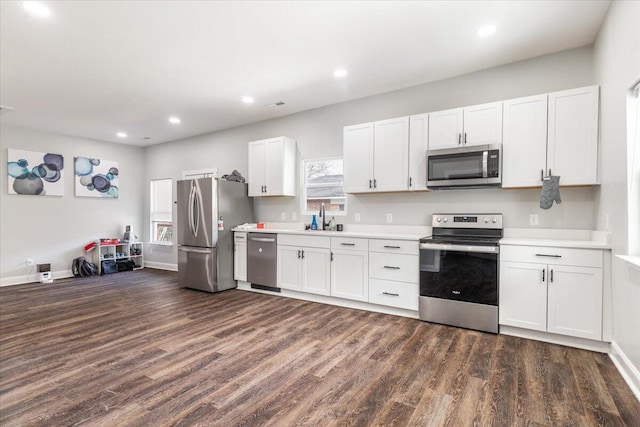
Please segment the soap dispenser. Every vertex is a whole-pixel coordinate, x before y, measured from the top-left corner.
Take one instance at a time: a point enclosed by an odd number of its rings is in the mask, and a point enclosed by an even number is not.
[[[329,229],[330,231],[334,231],[336,230],[336,226],[335,219],[333,216],[329,223]]]
[[[312,215],[311,230],[317,230],[318,226],[316,218],[316,214]]]

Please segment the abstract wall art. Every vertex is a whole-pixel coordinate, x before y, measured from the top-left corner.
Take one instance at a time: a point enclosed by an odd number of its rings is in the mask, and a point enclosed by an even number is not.
[[[118,180],[119,172],[117,162],[85,157],[75,157],[75,195],[82,197],[113,198],[118,198],[119,194]]]
[[[64,196],[64,179],[63,175],[64,159],[62,155],[58,154],[12,149],[8,149],[8,193],[20,195],[57,196]]]

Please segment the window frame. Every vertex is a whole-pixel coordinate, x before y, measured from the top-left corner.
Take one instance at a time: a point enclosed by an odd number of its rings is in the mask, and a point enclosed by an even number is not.
[[[301,159],[300,166],[300,176],[301,200],[300,209],[301,215],[317,215],[319,211],[309,211],[306,209],[307,205],[307,198],[306,165],[307,163],[324,161],[333,161],[338,160],[342,161],[343,169],[343,180],[341,184],[344,189],[344,157],[339,155],[337,156],[332,156],[313,158]],[[348,207],[348,197],[347,193],[344,193],[344,211],[326,211],[328,216],[346,216]],[[327,184],[322,184],[322,186],[327,186]],[[315,186],[312,183],[311,186]],[[331,187],[333,184],[329,184]],[[338,185],[333,185],[337,187]]]
[[[149,244],[159,245],[174,246],[175,226],[173,207],[174,181],[172,178],[159,178],[150,180],[150,191],[149,228],[150,235]],[[170,181],[171,194],[169,198],[170,202],[170,208],[169,212],[171,217],[171,221],[161,220],[155,220],[154,215],[156,211],[154,211],[154,182],[158,181]],[[171,229],[171,237],[169,241],[164,241],[156,240],[157,228],[158,225],[166,225],[170,223]]]

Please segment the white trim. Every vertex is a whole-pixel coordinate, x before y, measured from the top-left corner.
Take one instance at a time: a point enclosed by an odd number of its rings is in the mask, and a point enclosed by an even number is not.
[[[604,353],[609,353],[611,347],[610,343],[606,342],[592,340],[537,331],[502,325],[500,325],[500,334],[535,340],[582,349]]]
[[[0,287],[17,285],[33,283],[39,283],[39,273],[34,273],[25,275],[13,276],[0,279]],[[58,271],[53,271],[52,274],[54,281],[58,279],[74,277],[71,270],[60,270]]]
[[[348,308],[357,309],[386,314],[394,315],[411,318],[418,319],[418,311],[402,309],[357,301],[350,300],[334,297],[313,294],[294,291],[282,288],[280,293],[261,290],[252,288],[249,282],[238,281],[238,289],[241,290],[265,294],[269,295],[315,302]]]
[[[614,340],[611,344],[611,351],[609,355],[614,364],[638,400],[640,401],[640,372],[633,365],[626,355]]]
[[[144,264],[145,268],[149,268],[162,270],[173,271],[178,271],[177,264],[167,263],[158,262],[145,260]]]

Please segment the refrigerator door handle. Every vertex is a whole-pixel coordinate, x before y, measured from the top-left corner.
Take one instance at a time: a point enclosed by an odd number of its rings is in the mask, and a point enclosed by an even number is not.
[[[188,204],[188,224],[190,232],[195,236],[193,226],[193,206],[194,188],[194,184],[192,181],[189,193]]]
[[[200,210],[200,195],[198,189],[194,187],[194,193],[195,211],[193,216],[194,218],[194,233],[193,231],[194,238],[197,236],[199,228]]]
[[[205,254],[209,254],[212,252],[211,250],[203,249],[188,248],[182,247],[178,247],[178,250],[182,252],[196,253]]]

